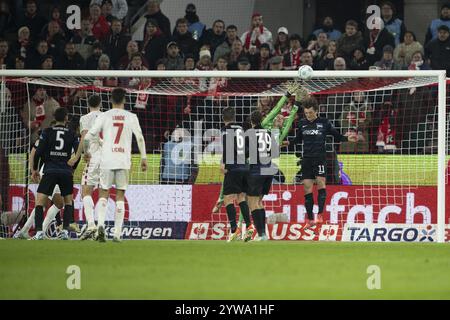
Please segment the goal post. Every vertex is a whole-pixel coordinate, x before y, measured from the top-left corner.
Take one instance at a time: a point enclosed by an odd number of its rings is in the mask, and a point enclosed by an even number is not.
[[[32,102],[32,88],[43,86],[60,98],[65,95],[64,90],[79,90],[102,95],[104,109],[108,107],[111,86],[95,80],[114,78],[119,80],[115,85],[127,84],[127,108],[137,113],[143,127],[154,143],[151,171],[146,174],[133,173],[131,178],[138,186],[155,184],[174,186],[175,198],[165,199],[168,212],[160,212],[159,218],[169,221],[175,217],[169,212],[182,211],[186,221],[191,218],[192,195],[186,196],[193,191],[188,185],[203,184],[218,184],[220,180],[217,164],[218,155],[217,132],[221,125],[220,110],[226,106],[238,106],[240,120],[244,120],[263,98],[270,97],[271,108],[285,92],[287,81],[299,79],[296,71],[123,71],[58,70],[0,70],[2,106],[2,116],[7,108],[7,90],[13,94],[25,96],[29,107]],[[429,104],[429,117],[420,123],[425,129],[410,129],[415,124],[410,116],[413,110],[409,110],[408,116],[399,117],[399,121],[408,122],[393,152],[370,161],[385,161],[378,171],[371,173],[370,181],[364,182],[364,170],[369,168],[369,161],[359,154],[372,154],[375,141],[371,141],[370,150],[346,152],[338,162],[344,162],[344,169],[339,171],[340,184],[344,184],[342,176],[348,165],[352,166],[352,177],[361,187],[347,200],[358,206],[373,206],[372,210],[391,203],[385,197],[395,202],[408,191],[421,184],[429,171],[420,170],[435,170],[436,178],[432,183],[428,178],[424,184],[437,186],[436,225],[436,241],[445,242],[445,225],[450,223],[446,218],[446,196],[449,130],[447,115],[449,111],[446,94],[448,87],[445,71],[436,70],[424,71],[370,71],[314,71],[312,79],[302,82],[303,86],[320,100],[324,115],[331,115],[336,122],[351,121],[356,119],[344,119],[344,108],[356,94],[362,92],[377,109],[390,97],[396,97],[407,105],[411,99],[408,92],[425,87],[430,89],[423,96],[414,98],[414,104]],[[189,130],[194,138],[191,143],[203,162],[194,169],[189,167],[190,172],[197,170],[196,183],[188,179],[176,179],[162,182],[162,168],[158,168],[163,162],[170,148],[167,143],[173,135],[183,140],[186,135],[182,129]],[[302,193],[302,186],[296,182],[298,168],[294,155],[302,151],[290,148],[285,150],[279,161],[280,168],[285,173],[282,182],[272,185],[278,205],[273,205],[276,211],[284,210],[281,201],[296,192]],[[72,107],[73,116],[79,117],[87,112],[85,97],[81,97]],[[205,140],[201,141],[200,151],[196,150],[195,132],[204,129],[211,130],[208,137],[201,138],[210,140],[204,149]],[[401,178],[400,187],[392,177],[394,166],[400,166],[400,175],[416,175],[417,179]],[[227,215],[223,212],[209,217],[213,221],[225,222]],[[201,119],[204,125],[201,129],[195,126],[192,119]],[[294,213],[290,210],[286,214],[291,217],[302,217],[301,211]],[[426,139],[437,139],[437,151]],[[168,106],[173,109],[173,116],[164,110]],[[380,198],[368,203],[367,197]],[[179,119],[179,115],[188,114],[188,118]],[[12,85],[6,90],[10,83],[19,84],[16,89]],[[131,85],[129,79],[139,79]],[[422,146],[430,147],[425,151],[421,150]],[[217,85],[222,79],[225,85]],[[436,94],[436,105],[432,100]],[[22,169],[13,163],[12,167]],[[156,220],[159,213],[153,213]],[[333,153],[340,155],[339,149]],[[365,162],[358,166],[358,161]],[[418,172],[413,172],[415,165]],[[330,143],[331,149],[336,147]],[[407,166],[401,163],[407,161]],[[434,169],[427,168],[436,165]]]

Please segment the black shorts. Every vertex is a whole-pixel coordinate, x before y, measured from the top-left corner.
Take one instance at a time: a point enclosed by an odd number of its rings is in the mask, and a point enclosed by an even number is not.
[[[58,185],[60,189],[62,197],[73,194],[73,179],[72,175],[64,174],[47,173],[43,175],[38,187],[37,192],[44,194],[48,196],[51,196],[56,185]]]
[[[246,178],[247,172],[243,171],[229,171],[225,174],[224,178],[223,187],[223,195],[239,194],[244,192],[245,194],[247,191],[247,183]]]
[[[315,158],[303,158],[301,162],[301,171],[302,179],[316,179],[316,177],[326,177],[327,166],[325,157],[319,157]]]
[[[272,184],[273,176],[269,176],[253,175],[249,174],[247,177],[247,182],[248,186],[247,195],[250,196],[263,196],[268,194],[270,190]]]

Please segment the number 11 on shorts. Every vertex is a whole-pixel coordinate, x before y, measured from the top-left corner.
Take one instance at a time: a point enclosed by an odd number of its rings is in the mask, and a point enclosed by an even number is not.
[[[323,165],[318,165],[318,173],[320,174],[324,174],[325,172],[325,166]]]

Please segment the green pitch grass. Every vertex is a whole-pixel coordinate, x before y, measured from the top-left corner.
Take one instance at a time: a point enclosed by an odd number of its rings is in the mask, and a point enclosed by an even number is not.
[[[110,242],[106,243],[71,241],[34,241],[0,240],[0,299],[231,299],[392,299],[450,299],[450,248],[448,244],[324,243],[300,242],[228,243],[221,241],[125,241],[119,244]],[[68,290],[66,286],[68,275],[66,271],[69,265],[78,265],[81,270],[81,290]],[[369,265],[378,265],[381,270],[381,290],[368,290],[366,283],[369,276],[367,269]]]

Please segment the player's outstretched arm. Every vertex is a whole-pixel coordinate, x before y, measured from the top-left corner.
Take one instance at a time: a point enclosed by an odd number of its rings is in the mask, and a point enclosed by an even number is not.
[[[290,82],[288,85],[287,91],[285,95],[279,99],[276,105],[271,111],[264,119],[261,124],[262,127],[266,129],[270,129],[276,116],[280,113],[281,109],[285,104],[289,97],[296,92],[300,86],[299,82],[294,81],[296,82]]]
[[[90,159],[90,155],[89,150],[90,140],[94,138],[96,136],[102,131],[103,125],[103,115],[99,115],[95,121],[94,125],[85,135],[83,140],[82,147],[84,151],[85,156],[85,160],[87,163]]]

